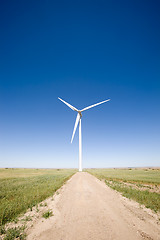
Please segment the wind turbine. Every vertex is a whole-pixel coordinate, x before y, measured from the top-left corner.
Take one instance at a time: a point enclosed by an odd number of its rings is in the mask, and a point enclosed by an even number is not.
[[[82,112],[96,106],[106,102],[109,101],[110,101],[110,99],[106,100],[103,101],[92,105],[82,109],[83,110],[78,110],[78,109],[74,107],[70,104],[58,97],[59,101],[60,100],[73,110],[77,112],[77,115],[75,123],[73,132],[71,140],[71,144],[72,143],[75,133],[76,129],[78,125],[79,122],[79,171],[82,171],[82,139],[81,128],[81,124]]]

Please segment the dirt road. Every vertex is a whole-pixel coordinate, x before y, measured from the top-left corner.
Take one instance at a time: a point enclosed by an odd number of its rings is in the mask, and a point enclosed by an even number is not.
[[[123,197],[118,193],[106,186],[105,183],[100,181],[88,173],[77,173],[64,185],[59,194],[55,197],[54,201],[48,200],[48,208],[53,210],[54,215],[48,219],[39,219],[29,231],[27,240],[105,240],[140,240],[138,239],[156,240],[160,240],[160,225],[153,214],[149,210],[141,208],[138,203],[129,200]]]

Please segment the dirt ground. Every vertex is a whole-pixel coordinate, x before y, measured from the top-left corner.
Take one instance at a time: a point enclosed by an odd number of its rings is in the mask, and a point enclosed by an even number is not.
[[[106,240],[137,240],[141,239],[154,240],[160,240],[160,224],[159,217],[150,210],[142,207],[137,203],[121,196],[121,194],[111,189],[104,183],[89,174],[84,172],[80,172],[75,174],[59,191],[59,193],[55,195],[54,200],[50,198],[47,201],[47,209],[51,209],[54,215],[48,219],[38,218],[28,229],[27,233],[28,235],[27,240]]]

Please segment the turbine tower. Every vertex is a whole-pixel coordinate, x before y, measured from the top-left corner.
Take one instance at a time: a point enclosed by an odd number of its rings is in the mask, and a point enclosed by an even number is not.
[[[65,101],[58,97],[59,101],[60,100],[73,110],[77,112],[77,115],[75,123],[73,132],[71,140],[71,144],[72,142],[79,122],[79,170],[81,173],[82,169],[82,140],[81,125],[82,112],[96,106],[106,102],[109,101],[110,101],[110,99],[106,100],[103,101],[92,105],[82,109],[83,110],[79,110],[71,105]]]

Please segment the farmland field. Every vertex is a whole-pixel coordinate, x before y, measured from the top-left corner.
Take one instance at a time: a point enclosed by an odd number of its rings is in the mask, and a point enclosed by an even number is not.
[[[42,201],[48,197],[53,195],[55,191],[61,187],[76,171],[75,169],[0,169],[0,225],[2,225],[9,221],[14,219],[21,213],[25,212],[29,207],[32,211],[32,207],[37,205],[38,203]]]
[[[86,171],[91,174],[95,176],[101,180],[104,180],[107,185],[115,190],[119,191],[120,192],[126,197],[130,198],[138,202],[155,211],[155,212],[160,211],[160,170],[159,168],[155,169],[149,168],[141,169],[143,168],[131,168],[129,169],[87,169]]]

